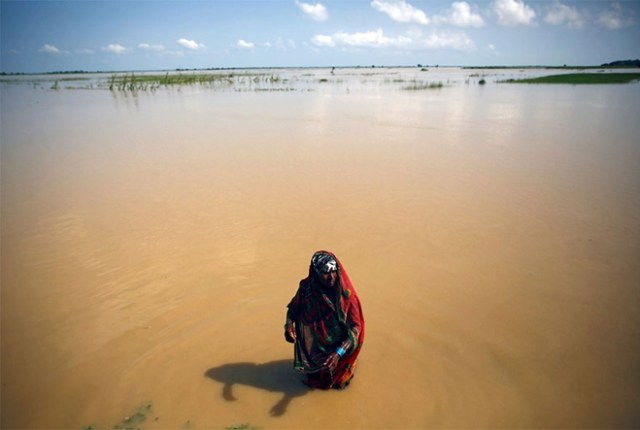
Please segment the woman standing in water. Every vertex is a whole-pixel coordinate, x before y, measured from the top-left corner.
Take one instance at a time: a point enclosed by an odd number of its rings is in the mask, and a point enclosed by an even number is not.
[[[328,389],[332,388],[339,389],[345,388],[350,382],[354,374],[357,359],[363,343],[365,328],[360,301],[343,266],[333,253],[326,251],[318,251],[312,257],[308,276],[301,281],[296,294],[288,305],[287,319],[285,326],[285,340],[294,344],[294,367],[307,375],[307,385],[313,388]]]

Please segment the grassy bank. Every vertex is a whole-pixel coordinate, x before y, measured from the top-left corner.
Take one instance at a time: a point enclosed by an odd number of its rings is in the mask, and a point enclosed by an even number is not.
[[[511,79],[499,82],[508,83],[543,84],[623,84],[632,82],[640,79],[640,73],[571,73],[567,74],[551,75],[534,78],[518,79]]]

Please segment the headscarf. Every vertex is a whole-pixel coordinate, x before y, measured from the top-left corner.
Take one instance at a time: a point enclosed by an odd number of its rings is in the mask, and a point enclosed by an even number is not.
[[[329,253],[325,251],[319,251],[313,254],[311,261],[311,265],[317,274],[328,273],[332,272],[337,271],[337,262],[335,257]]]

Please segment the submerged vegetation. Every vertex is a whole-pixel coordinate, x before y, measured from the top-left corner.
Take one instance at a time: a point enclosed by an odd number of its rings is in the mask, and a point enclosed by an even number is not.
[[[153,406],[151,402],[147,402],[137,407],[130,415],[124,417],[119,423],[112,426],[111,430],[144,430],[145,424],[151,421],[147,420],[156,414],[153,414]],[[247,423],[235,424],[225,427],[224,430],[257,430],[258,428]],[[186,420],[182,427],[186,429],[194,428],[193,422],[190,420]],[[98,430],[97,426],[91,425],[82,427],[82,430]],[[160,416],[155,416],[152,421],[157,423],[160,419]]]
[[[235,89],[246,88],[250,88],[254,90],[268,90],[260,86],[265,85],[273,87],[286,82],[277,75],[273,74],[243,74],[227,73],[223,74],[217,73],[171,73],[167,72],[163,74],[140,74],[136,75],[135,73],[120,75],[115,74],[110,77],[108,81],[108,88],[112,91],[126,91],[130,92],[145,91],[154,91],[161,87],[169,87],[187,85],[197,85],[221,88],[231,88]]]
[[[112,427],[113,430],[142,430],[142,424],[147,420],[148,416],[152,414],[152,403],[145,403],[134,410],[133,413],[123,418],[120,423],[117,424]],[[84,426],[82,430],[97,430],[95,426],[90,425],[88,426]],[[155,417],[155,422],[160,418]]]
[[[404,90],[413,91],[422,90],[435,89],[439,89],[444,87],[444,84],[441,82],[432,82],[428,83],[422,82],[412,82],[411,85],[405,86],[401,88]]]
[[[227,430],[255,430],[258,428],[251,426],[249,425],[251,424],[245,423],[244,424],[234,425],[229,426],[224,429]]]
[[[551,75],[533,78],[519,79],[510,79],[499,82],[508,83],[544,84],[623,84],[632,82],[640,79],[640,73],[571,73],[567,74]]]
[[[601,70],[590,72],[576,70],[560,74],[532,77],[541,73],[537,70],[534,74],[529,70],[491,72],[486,70],[466,74],[458,69],[448,72],[423,72],[417,69],[377,69],[373,72],[353,69],[319,69],[287,69],[254,69],[190,70],[152,72],[140,72],[64,75],[0,76],[0,85],[28,85],[35,89],[62,90],[109,90],[116,96],[135,96],[160,90],[181,92],[184,88],[209,89],[217,91],[253,92],[314,91],[335,91],[342,92],[375,90],[408,91],[425,91],[466,84],[475,84],[483,86],[490,82],[542,84],[621,84],[640,80],[640,72],[628,71],[617,72]]]

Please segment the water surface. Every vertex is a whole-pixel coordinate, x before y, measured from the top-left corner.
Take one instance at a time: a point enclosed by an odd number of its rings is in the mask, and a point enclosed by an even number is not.
[[[49,89],[49,85],[1,85],[2,378],[2,427],[7,428],[112,428],[142,405],[152,404],[142,428],[221,428],[245,422],[260,428],[620,428],[640,425],[640,166],[640,85],[557,86],[496,84],[499,77],[517,72],[382,70],[288,70],[290,91],[271,86],[216,88],[193,86],[128,93],[103,89]],[[368,332],[355,380],[345,392],[307,391],[289,365],[293,350],[281,336],[286,306],[316,249],[331,249],[341,258],[363,302]],[[444,82],[444,88],[415,91],[401,89],[417,75],[422,82]]]

